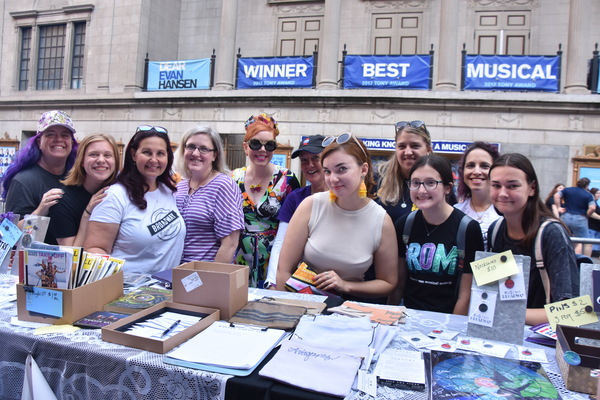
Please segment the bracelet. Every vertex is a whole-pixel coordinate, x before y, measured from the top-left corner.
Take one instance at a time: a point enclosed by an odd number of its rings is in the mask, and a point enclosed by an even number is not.
[[[88,211],[86,207],[85,212],[89,215],[91,215],[91,212]]]

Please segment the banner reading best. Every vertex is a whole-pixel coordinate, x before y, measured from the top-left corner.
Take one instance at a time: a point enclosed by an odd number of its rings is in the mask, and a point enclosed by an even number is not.
[[[210,59],[205,59],[178,61],[148,62],[148,74],[147,91],[176,90],[185,90],[206,89],[210,89]]]
[[[559,92],[559,70],[560,56],[485,56],[481,55],[473,56],[466,55],[465,70],[464,90],[527,91],[538,91]]]
[[[426,90],[430,89],[430,81],[431,59],[430,55],[392,56],[354,55],[347,55],[344,61],[344,89],[351,89],[357,88],[366,89],[421,89]]]

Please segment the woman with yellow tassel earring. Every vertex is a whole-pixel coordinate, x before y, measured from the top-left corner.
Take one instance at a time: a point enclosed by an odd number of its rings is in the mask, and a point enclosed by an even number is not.
[[[316,272],[313,284],[317,289],[336,293],[346,299],[361,300],[386,296],[394,290],[398,281],[398,254],[396,236],[392,221],[383,208],[377,204],[369,195],[374,185],[372,166],[365,144],[350,133],[345,133],[339,136],[329,136],[323,142],[324,150],[321,154],[321,160],[329,192],[316,193],[304,200],[297,209],[288,226],[279,260],[277,276],[277,289],[282,290],[299,263],[303,262]],[[364,281],[364,274],[373,263],[375,267],[375,280]]]

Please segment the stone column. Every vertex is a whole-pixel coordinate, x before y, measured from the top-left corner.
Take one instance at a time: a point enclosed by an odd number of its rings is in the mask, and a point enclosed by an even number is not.
[[[461,64],[461,49],[457,42],[458,35],[454,34],[459,31],[459,5],[458,0],[445,0],[440,3],[440,11],[439,48],[434,49],[434,65],[438,65],[437,74],[437,81],[433,89],[443,91],[450,91],[460,89],[460,84],[457,84],[457,80],[460,75],[457,75],[457,70]]]
[[[229,90],[235,87],[234,81],[235,77],[236,59],[236,36],[237,18],[238,0],[223,0],[222,5],[218,47],[216,51],[215,79],[214,90]]]
[[[565,92],[573,94],[587,94],[591,92],[587,89],[587,60],[592,57],[593,48],[585,48],[586,44],[586,38],[589,32],[589,22],[588,11],[592,8],[588,0],[570,0],[569,15],[568,41],[566,63],[564,59],[562,65],[567,68],[563,70],[563,75]]]
[[[339,49],[339,44],[341,9],[341,0],[325,0],[325,7],[324,24],[322,45],[319,49],[318,54],[318,80],[317,89],[336,89],[339,69],[338,60],[341,56]]]

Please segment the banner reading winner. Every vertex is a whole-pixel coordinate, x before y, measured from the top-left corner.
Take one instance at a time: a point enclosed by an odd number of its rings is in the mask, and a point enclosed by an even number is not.
[[[148,72],[147,91],[176,90],[185,90],[210,89],[210,58],[193,60],[176,61],[148,62]]]
[[[237,69],[237,89],[264,88],[311,88],[313,85],[314,59],[311,55],[310,57],[275,57],[253,58],[239,58]]]

